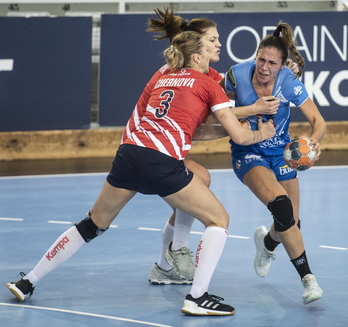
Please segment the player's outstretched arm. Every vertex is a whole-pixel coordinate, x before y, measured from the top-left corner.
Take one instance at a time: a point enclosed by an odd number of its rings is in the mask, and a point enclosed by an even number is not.
[[[257,131],[253,131],[242,126],[238,120],[235,114],[228,108],[224,108],[215,111],[214,113],[219,121],[233,141],[238,144],[243,145],[248,145],[260,142],[267,139],[272,138],[275,134],[275,130],[272,119],[264,123],[262,123],[261,117],[259,120],[258,129]]]
[[[197,128],[194,135],[193,136],[193,140],[196,141],[204,141],[217,139],[225,137],[229,136],[228,135],[228,134],[222,126],[216,117],[213,112],[211,112],[203,123],[199,126]]]
[[[222,138],[228,136],[228,134],[224,128],[220,123],[216,124],[208,124],[202,123],[196,130],[194,135],[193,136],[193,140],[196,141],[204,141],[217,139]]]

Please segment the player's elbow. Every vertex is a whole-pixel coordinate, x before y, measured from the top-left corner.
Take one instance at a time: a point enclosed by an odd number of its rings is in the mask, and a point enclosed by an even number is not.
[[[247,135],[241,134],[237,134],[237,135],[233,137],[233,141],[237,144],[244,146],[252,144],[252,140],[251,142],[250,137],[245,136]]]

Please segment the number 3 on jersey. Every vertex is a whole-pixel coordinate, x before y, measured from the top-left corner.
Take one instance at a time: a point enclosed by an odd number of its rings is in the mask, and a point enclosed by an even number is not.
[[[160,105],[164,108],[156,108],[155,110],[155,114],[156,118],[162,118],[166,116],[170,107],[170,102],[173,100],[174,96],[174,91],[170,90],[165,90],[167,91],[162,92],[160,96],[160,98],[166,98],[160,102]]]

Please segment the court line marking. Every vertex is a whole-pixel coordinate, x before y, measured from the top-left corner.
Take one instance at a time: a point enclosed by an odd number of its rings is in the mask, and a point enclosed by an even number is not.
[[[47,221],[48,223],[57,224],[74,224],[72,222],[66,221],[58,221],[51,220]]]
[[[314,166],[310,168],[311,170],[326,169],[347,169],[348,167],[348,165],[332,165],[328,166]],[[209,172],[214,172],[212,173],[219,172],[231,172],[234,170],[231,168],[226,168],[224,169],[208,169]]]
[[[340,250],[348,250],[348,248],[337,247],[329,246],[321,245],[318,247],[331,249]]]
[[[14,218],[0,217],[0,220],[9,221],[22,221],[25,219],[21,218]]]
[[[9,176],[0,176],[0,179],[19,179],[42,178],[53,178],[66,177],[70,177],[97,176],[107,176],[108,172],[102,172],[100,173],[81,173],[61,174],[55,174],[35,175],[29,175]]]
[[[244,239],[250,239],[250,237],[241,236],[233,235],[228,235],[227,237],[233,238]],[[190,234],[198,234],[202,235],[203,233],[204,232],[200,232],[190,231]]]
[[[24,218],[14,218],[0,217],[0,220],[9,221],[24,221]],[[73,224],[73,222],[64,221],[60,221],[51,220],[47,221],[48,223],[57,224]],[[119,226],[117,225],[111,225],[108,227],[112,228],[116,228]]]
[[[139,227],[136,229],[140,230],[151,231],[162,231],[162,229],[154,228]]]
[[[348,250],[348,248],[330,246],[322,245],[318,246],[321,248],[325,248],[337,250]],[[0,217],[0,220],[9,221],[22,221],[25,219],[21,218],[12,218]],[[162,231],[162,229],[154,228],[139,227],[136,229],[140,230],[151,231]],[[251,238],[251,237],[232,235],[228,235],[228,237],[233,238],[241,239],[245,239],[247,240]],[[72,222],[62,221],[48,221],[48,223],[63,224],[73,224]],[[200,232],[190,231],[190,234],[197,234],[202,235],[203,233],[204,232]],[[111,225],[108,227],[113,228],[118,228],[118,225]]]
[[[242,239],[250,239],[250,237],[241,236],[233,235],[228,235],[228,237]]]
[[[42,310],[59,312],[64,313],[69,313],[79,315],[89,316],[94,317],[108,319],[121,321],[137,323],[138,324],[153,326],[162,327],[175,327],[173,326],[165,325],[161,324],[148,322],[144,321],[129,319],[106,315],[83,312],[70,310],[53,308],[47,307],[35,306],[16,304],[0,303],[0,305],[4,306],[8,306],[26,308]]]
[[[153,228],[139,227],[138,226],[138,230],[153,231],[162,231],[162,229]],[[250,239],[250,237],[240,236],[232,235],[228,235],[228,237],[233,238],[246,239]],[[197,234],[202,235],[203,233],[204,232],[200,232],[190,231],[190,234]]]
[[[82,173],[60,174],[56,174],[34,175],[28,175],[6,176],[0,176],[0,179],[18,179],[39,178],[51,178],[68,177],[99,176],[105,176],[109,173],[107,172],[101,172],[97,173]],[[311,170],[315,169],[347,169],[348,165],[331,165],[329,166],[315,166],[311,167]],[[208,169],[209,172],[231,172],[234,170],[231,168],[228,168],[224,169]]]

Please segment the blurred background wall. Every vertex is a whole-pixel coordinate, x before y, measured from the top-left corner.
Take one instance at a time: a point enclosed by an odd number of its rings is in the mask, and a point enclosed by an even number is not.
[[[68,3],[57,1],[22,0],[14,4],[0,0],[0,143],[0,160],[112,156],[118,146],[121,132],[129,117],[144,86],[156,70],[165,63],[161,53],[168,45],[168,40],[154,41],[153,35],[145,31],[147,20],[153,16],[153,8],[173,7],[176,13],[187,19],[205,17],[217,23],[222,46],[220,61],[211,65],[222,74],[233,64],[254,58],[258,43],[267,34],[271,33],[280,20],[287,22],[294,28],[299,50],[305,59],[306,65],[302,80],[310,94],[328,123],[329,131],[322,143],[323,149],[348,149],[348,15],[346,1],[289,1],[285,2],[256,0],[229,2],[197,1],[168,3],[160,1],[75,1]],[[197,142],[191,150],[196,153],[229,152],[228,143],[223,139],[218,141]],[[306,133],[308,126],[299,109],[293,106],[291,131],[294,137]]]

